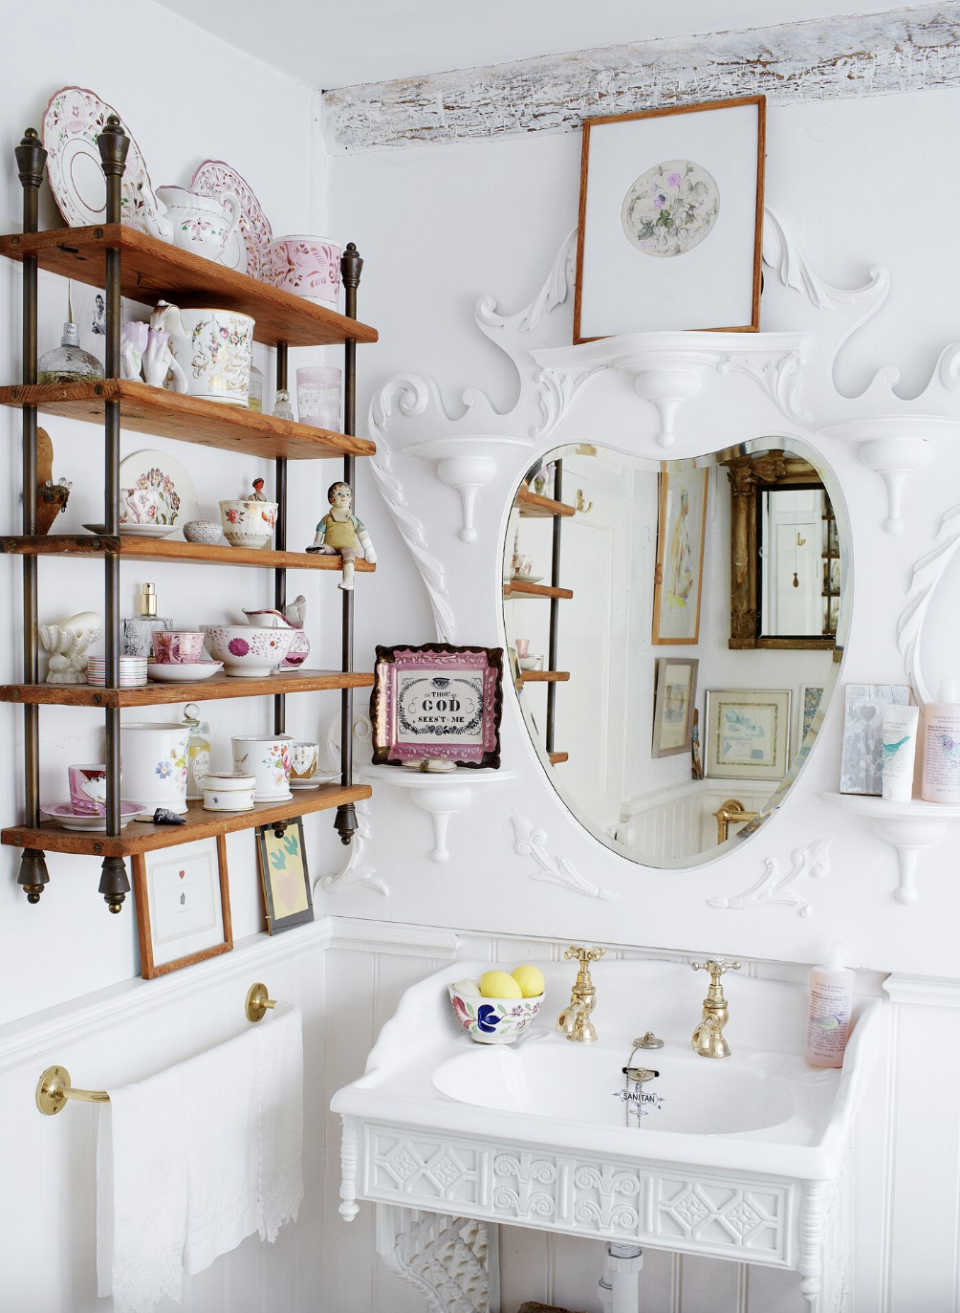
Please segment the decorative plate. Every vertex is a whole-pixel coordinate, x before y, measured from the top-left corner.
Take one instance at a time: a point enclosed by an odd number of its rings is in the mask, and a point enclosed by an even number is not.
[[[159,537],[181,530],[182,525],[197,518],[197,499],[193,480],[183,465],[167,453],[154,450],[136,452],[121,462],[119,472],[120,496],[120,534],[146,534]]]
[[[91,91],[77,87],[65,87],[55,93],[46,107],[41,124],[41,138],[48,153],[47,167],[50,184],[60,211],[69,226],[91,226],[105,221],[106,188],[97,141],[110,115],[118,112]],[[158,221],[164,210],[155,196],[142,153],[125,120],[119,116],[130,141],[122,184],[122,221],[139,230],[160,235]]]
[[[77,814],[69,802],[50,806],[41,806],[41,813],[60,822],[64,828],[73,830],[106,831],[106,816]],[[135,815],[143,810],[143,805],[123,800],[121,804],[121,829]]]
[[[189,682],[202,680],[210,677],[222,669],[223,663],[213,660],[196,663],[163,663],[155,661],[148,664],[148,677],[159,682]]]
[[[225,193],[235,193],[240,202],[241,214],[239,225],[230,238],[223,254],[218,262],[227,267],[259,279],[262,273],[266,247],[273,239],[272,229],[253,190],[241,175],[223,161],[206,160],[195,170],[190,187],[200,194],[218,199]]]

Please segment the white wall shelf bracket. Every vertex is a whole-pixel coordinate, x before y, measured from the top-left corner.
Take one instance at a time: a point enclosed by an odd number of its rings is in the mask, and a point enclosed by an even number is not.
[[[460,767],[448,772],[421,772],[401,767],[384,765],[365,769],[363,775],[379,784],[388,783],[409,791],[411,802],[432,818],[434,843],[430,854],[431,860],[439,864],[446,863],[451,855],[446,844],[450,819],[470,805],[474,789],[515,780],[515,772],[496,769],[476,769]]]
[[[438,439],[409,445],[404,448],[404,453],[434,462],[439,480],[460,494],[462,509],[459,536],[462,542],[471,543],[478,537],[474,523],[474,513],[478,491],[493,480],[497,472],[499,460],[509,454],[505,449],[532,446],[530,439],[493,436],[469,436],[465,435]]]
[[[942,841],[951,821],[960,819],[960,805],[939,804],[916,800],[901,802],[888,801],[878,797],[827,792],[821,795],[824,800],[863,817],[882,839],[897,850],[899,862],[899,883],[893,894],[897,901],[906,905],[916,902],[919,897],[915,882],[921,851]]]

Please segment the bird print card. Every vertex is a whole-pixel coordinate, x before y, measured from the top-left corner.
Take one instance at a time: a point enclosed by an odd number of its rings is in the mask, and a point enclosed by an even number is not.
[[[844,726],[840,781],[840,791],[846,793],[880,796],[882,792],[883,740],[882,719],[883,704],[910,705],[910,689],[908,685],[895,685],[889,686],[848,684],[845,689]]]

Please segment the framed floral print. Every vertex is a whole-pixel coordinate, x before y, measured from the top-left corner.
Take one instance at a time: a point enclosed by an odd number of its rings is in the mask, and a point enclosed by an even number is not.
[[[142,978],[151,979],[231,950],[233,945],[225,836],[213,837],[133,855],[132,861]]]
[[[692,645],[699,641],[704,546],[709,469],[670,469],[668,463],[663,461],[660,475],[657,553],[654,587],[652,642],[656,645]]]
[[[689,752],[692,748],[692,734],[695,710],[696,685],[699,661],[695,659],[673,658],[658,658],[655,667],[655,688],[652,753],[653,758]]]
[[[265,825],[257,828],[258,861],[263,889],[268,932],[273,934],[313,920],[314,912],[301,818],[275,825]]]
[[[756,96],[584,120],[574,325],[574,343],[630,332],[676,330],[758,331],[759,325],[765,134],[765,98]]]
[[[502,702],[503,649],[437,644],[418,646],[377,647],[370,717],[373,730],[373,763],[401,765],[439,759],[470,767],[499,767]]]
[[[789,763],[789,751],[791,694],[789,690],[708,690],[706,694],[706,776],[715,778],[758,779],[781,780],[785,774]]]

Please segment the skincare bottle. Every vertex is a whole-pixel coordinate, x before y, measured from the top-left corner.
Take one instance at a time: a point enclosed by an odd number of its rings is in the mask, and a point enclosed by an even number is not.
[[[152,582],[141,585],[141,594],[139,600],[139,615],[122,620],[122,639],[121,650],[123,655],[153,656],[153,634],[158,630],[170,631],[173,627],[173,618],[158,616],[158,603],[155,586]]]
[[[891,801],[910,801],[912,797],[919,707],[887,703],[882,706],[882,798]]]
[[[815,1067],[838,1068],[842,1066],[844,1051],[848,1037],[855,973],[843,966],[840,945],[835,943],[830,950],[827,964],[814,967],[811,972],[809,1006],[805,1052],[806,1060]]]
[[[960,803],[960,680],[940,680],[938,700],[924,707],[925,731],[921,797],[926,801],[944,803]]]

